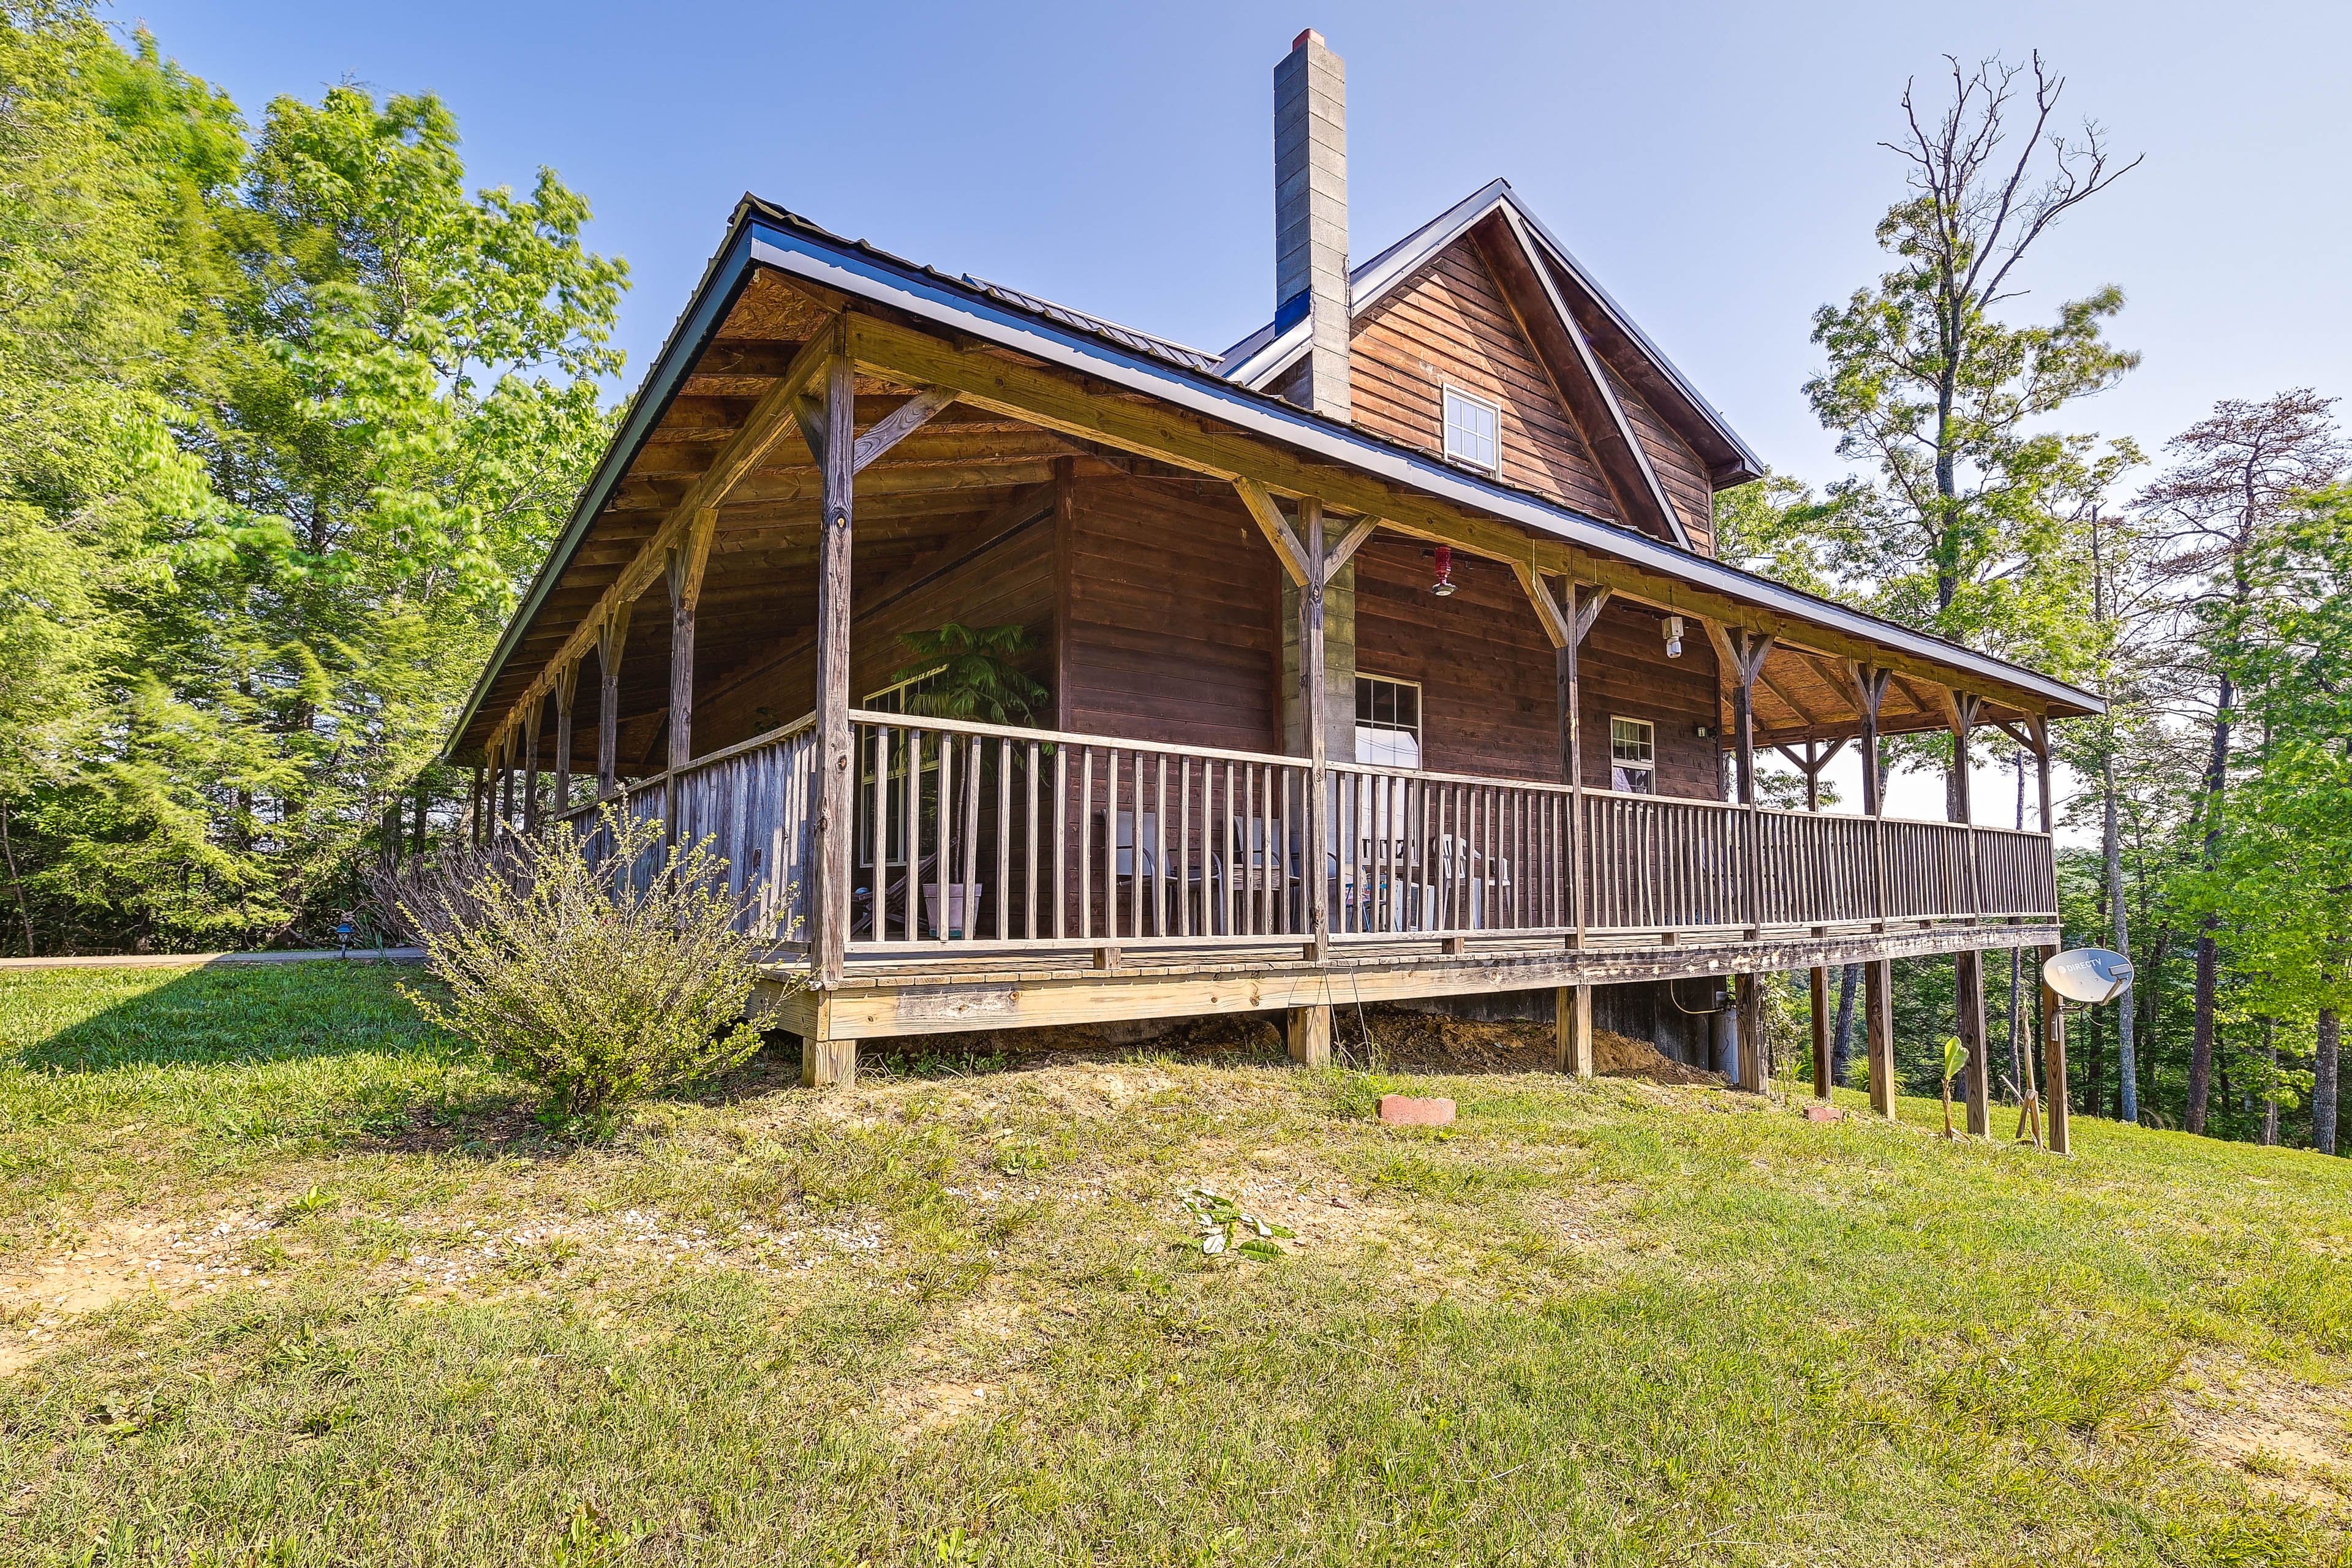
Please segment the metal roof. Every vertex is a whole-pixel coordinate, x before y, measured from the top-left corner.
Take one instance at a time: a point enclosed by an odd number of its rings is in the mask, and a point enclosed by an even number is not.
[[[1622,558],[1636,566],[1983,676],[2086,712],[2105,711],[2105,699],[2053,677],[1687,551],[1310,411],[1217,374],[1222,360],[1008,289],[906,260],[861,240],[847,240],[794,214],[747,194],[736,209],[728,237],[667,340],[542,568],[534,578],[450,731],[452,743],[464,731],[695,361],[717,330],[757,263],[898,309],[1057,365],[1148,394],[1395,483],[1419,489],[1539,533]]]
[[[1128,327],[967,273],[962,280],[1002,301],[1104,337],[1192,370],[1205,372],[1215,371],[1223,357]]]

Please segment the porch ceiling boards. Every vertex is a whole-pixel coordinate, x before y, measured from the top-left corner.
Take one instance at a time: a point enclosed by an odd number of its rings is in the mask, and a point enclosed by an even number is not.
[[[713,461],[828,315],[773,273],[755,269],[708,348],[689,368],[582,542],[544,595],[515,649],[451,748],[453,754],[478,750]],[[1010,501],[1053,480],[1055,458],[1070,458],[1076,476],[1128,471],[1126,460],[1108,461],[1086,442],[967,405],[950,404],[857,476],[856,579],[860,600],[982,529]],[[770,664],[814,625],[822,474],[803,436],[795,428],[782,434],[720,502],[698,611],[695,655],[698,690],[719,693]],[[657,768],[669,687],[669,623],[665,592],[657,581],[637,603],[621,664],[619,759],[624,773]],[[915,389],[875,377],[858,378],[856,425],[863,432],[907,402]],[[575,734],[576,760],[590,758],[593,734],[583,722]]]

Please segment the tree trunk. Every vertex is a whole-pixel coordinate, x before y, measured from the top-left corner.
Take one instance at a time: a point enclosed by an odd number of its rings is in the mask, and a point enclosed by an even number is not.
[[[2111,723],[2103,762],[2105,869],[2115,952],[2129,958],[2128,916],[2124,879],[2115,768],[2113,728]],[[2119,1119],[2137,1124],[2139,1112],[2137,1075],[2136,1005],[2139,988],[2136,983],[2116,1001],[2116,1067]]]
[[[1832,1057],[1832,1081],[1842,1086],[1845,1084],[1851,1061],[1856,996],[1861,985],[1863,965],[1851,963],[1841,970]]]
[[[2212,1083],[2215,1016],[2218,984],[2218,914],[2210,912],[2200,920],[2195,988],[2195,1023],[2185,1121],[2186,1130],[2194,1134],[2204,1133]],[[2226,671],[2221,677],[2212,742],[2205,781],[2203,860],[2209,873],[2218,868],[2221,836],[2221,812],[2231,752],[2232,683]]]
[[[9,814],[6,803],[0,800],[0,850],[5,850],[7,868],[23,924],[26,945],[25,957],[37,956],[34,930],[26,896],[9,834]]]
[[[2265,1146],[2276,1146],[2279,1140],[2279,1104],[2277,1091],[2278,1055],[2273,1020],[2264,1019],[2266,1076],[2261,1142]]]
[[[2334,1008],[2322,1008],[2316,1016],[2314,1099],[2314,1147],[2322,1153],[2334,1154],[2336,1150],[2340,1019]]]

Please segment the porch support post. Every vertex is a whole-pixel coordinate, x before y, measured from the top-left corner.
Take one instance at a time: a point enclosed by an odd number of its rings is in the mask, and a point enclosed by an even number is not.
[[[1327,1067],[1330,1064],[1332,1009],[1328,1004],[1290,1008],[1287,1014],[1286,1033],[1288,1057],[1293,1065],[1310,1068]]]
[[[830,987],[843,976],[849,915],[851,775],[852,736],[848,713],[855,424],[855,380],[851,363],[837,352],[825,363],[821,451],[817,455],[824,484],[817,594],[817,662],[815,689],[818,770],[814,826],[814,964],[819,984]],[[803,1054],[803,1082],[811,1085],[846,1080],[854,1072],[812,1044]]]
[[[697,604],[717,519],[716,508],[704,508],[697,511],[681,542],[668,550],[666,565],[672,612],[667,765],[672,771],[684,767],[693,757],[694,659]]]
[[[1829,1014],[1827,969],[1817,965],[1809,971],[1813,1098],[1824,1103],[1831,1099],[1832,1079],[1832,1043]]]
[[[1307,578],[1299,594],[1299,647],[1301,724],[1308,764],[1306,858],[1302,878],[1312,956],[1318,963],[1328,959],[1330,943],[1328,900],[1329,788],[1328,732],[1328,679],[1325,666],[1325,594],[1329,569],[1325,542],[1325,521],[1321,500],[1308,496],[1298,504]],[[1328,1007],[1322,1012],[1320,1064],[1328,1060]]]
[[[554,809],[559,815],[570,809],[573,741],[573,717],[580,671],[580,660],[568,660],[560,668],[554,689],[556,709]]]
[[[1556,689],[1562,781],[1570,788],[1569,877],[1573,947],[1585,947],[1588,913],[1585,876],[1587,827],[1581,745],[1580,646],[1612,595],[1606,587],[1587,594],[1573,579],[1563,579],[1557,601],[1540,575],[1529,568],[1521,576],[1556,648]]]
[[[540,734],[543,714],[541,700],[535,699],[525,705],[523,758],[525,784],[522,815],[523,831],[534,836],[539,829],[541,813],[540,784]]]
[[[478,847],[485,840],[485,768],[478,765],[472,769],[467,816],[467,833],[472,845]]]
[[[619,678],[634,602],[625,600],[619,603],[598,631],[597,645],[600,676],[598,725],[598,799],[609,799],[617,789],[617,747],[619,718]]]
[[[1769,1088],[1769,1066],[1764,1029],[1764,987],[1768,976],[1760,970],[1739,976],[1738,1012],[1738,1087],[1751,1092],[1765,1093]]]
[[[1555,989],[1557,1069],[1586,1079],[1595,1076],[1591,1005],[1592,985],[1580,984]]]
[[[514,811],[514,776],[513,739],[510,732],[502,742],[498,771],[498,784],[495,817],[499,825],[511,826]]]

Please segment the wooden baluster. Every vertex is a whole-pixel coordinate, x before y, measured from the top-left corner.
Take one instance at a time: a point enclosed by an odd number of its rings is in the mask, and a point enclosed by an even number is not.
[[[872,725],[871,750],[873,773],[869,850],[871,868],[869,903],[871,924],[870,939],[877,942],[887,941],[887,895],[889,877],[887,845],[890,819],[887,805],[889,732],[887,725]]]
[[[1066,879],[1066,859],[1069,807],[1068,772],[1069,742],[1056,743],[1052,803],[1053,838],[1051,855],[1053,883],[1053,934],[1057,941],[1066,939],[1068,896]]]
[[[1077,870],[1077,880],[1080,891],[1078,902],[1081,941],[1089,940],[1093,937],[1092,918],[1093,878],[1091,836],[1094,760],[1095,747],[1088,745],[1082,749],[1082,763],[1077,829],[1079,837]]]

